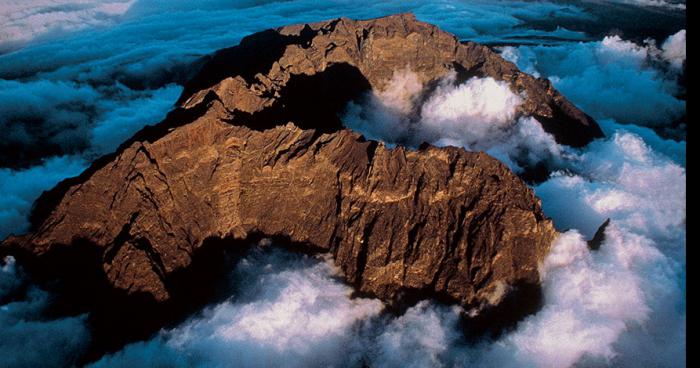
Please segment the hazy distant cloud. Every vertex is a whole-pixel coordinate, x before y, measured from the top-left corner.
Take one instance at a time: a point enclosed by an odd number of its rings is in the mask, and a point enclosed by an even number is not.
[[[669,1],[665,0],[607,0],[609,1],[641,6],[655,7],[659,7],[673,9],[686,10],[686,0],[673,0]]]
[[[109,0],[105,1],[93,0],[4,0],[0,6],[0,53],[10,50],[35,39],[49,36],[54,37],[59,34],[95,26],[103,26],[111,24],[120,16],[126,12],[135,0]]]

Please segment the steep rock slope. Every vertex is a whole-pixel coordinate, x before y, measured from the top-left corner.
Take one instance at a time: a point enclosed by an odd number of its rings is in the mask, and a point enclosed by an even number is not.
[[[425,146],[414,152],[400,147],[390,149],[343,128],[337,114],[347,102],[372,89],[381,90],[396,69],[410,67],[427,85],[454,70],[463,79],[477,75],[508,81],[514,90],[527,96],[520,113],[534,116],[563,144],[582,145],[601,134],[597,124],[555,91],[547,81],[530,77],[482,45],[458,42],[454,37],[407,14],[366,21],[338,20],[308,25],[290,26],[249,36],[238,46],[216,53],[187,86],[177,108],[160,124],[144,129],[110,155],[101,158],[79,177],[66,180],[37,200],[32,217],[33,229],[29,234],[4,240],[1,251],[36,259],[81,245],[95,250],[96,264],[109,286],[123,294],[145,296],[159,303],[169,300],[178,290],[173,276],[193,266],[198,251],[214,238],[236,243],[267,236],[306,249],[330,252],[348,280],[362,291],[392,303],[414,295],[439,298],[469,307],[497,305],[514,285],[538,285],[538,267],[556,234],[533,192],[503,164],[483,153]]]
[[[335,112],[347,102],[347,98],[363,89],[383,90],[397,70],[408,69],[416,73],[427,89],[435,82],[451,72],[456,72],[458,82],[473,77],[488,77],[507,82],[514,93],[524,96],[524,102],[519,108],[519,113],[536,118],[547,132],[553,135],[558,143],[573,146],[583,146],[603,134],[596,122],[556,91],[547,79],[533,77],[520,71],[514,64],[504,59],[487,47],[471,42],[460,43],[456,38],[433,25],[418,21],[411,13],[364,21],[356,21],[344,18],[314,24],[294,25],[255,34],[244,38],[239,45],[216,53],[187,85],[180,99],[180,105],[186,108],[197,104],[210,92],[215,92],[230,111],[242,114],[263,113],[278,119],[267,119],[266,124],[278,124],[281,114],[307,123],[316,123],[316,128],[333,130],[341,127],[340,121],[321,113]],[[329,67],[345,65],[342,78],[333,73],[327,73]],[[323,93],[305,90],[305,95],[297,96],[306,85],[313,82],[315,90],[324,89]],[[311,119],[321,117],[326,121]],[[317,103],[325,99],[325,104]]]

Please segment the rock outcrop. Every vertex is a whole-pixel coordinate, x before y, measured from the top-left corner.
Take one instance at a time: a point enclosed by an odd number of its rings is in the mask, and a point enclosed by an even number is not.
[[[113,153],[100,159],[78,177],[66,180],[37,200],[31,219],[34,229],[27,235],[5,239],[1,249],[38,259],[62,249],[87,245],[96,252],[96,265],[110,286],[126,295],[147,296],[160,303],[169,300],[175,292],[172,276],[193,266],[193,259],[204,243],[218,238],[237,243],[265,236],[313,251],[330,252],[350,283],[362,291],[391,303],[414,295],[439,298],[471,308],[498,304],[513,285],[538,285],[538,267],[556,234],[532,190],[503,164],[484,153],[424,145],[419,149],[389,148],[344,128],[337,114],[347,103],[371,89],[381,89],[396,69],[408,66],[427,84],[454,70],[463,78],[480,75],[507,81],[513,89],[528,96],[520,112],[536,117],[562,144],[582,145],[601,134],[597,124],[554,90],[549,82],[526,75],[486,47],[471,43],[460,44],[454,37],[407,14],[366,21],[355,21],[343,18],[327,22],[286,27],[249,36],[240,45],[217,53],[187,86],[178,106],[162,123],[142,130]]]
[[[299,125],[314,123],[314,127],[330,131],[343,128],[335,113],[346,104],[347,99],[363,89],[383,90],[396,71],[407,68],[416,73],[421,82],[427,86],[452,72],[457,72],[457,82],[473,77],[491,77],[509,84],[513,92],[525,97],[524,103],[519,107],[519,114],[535,117],[547,132],[553,135],[558,143],[578,147],[604,135],[597,123],[555,90],[549,80],[533,77],[520,71],[514,64],[502,58],[488,47],[471,42],[460,43],[456,38],[433,25],[417,21],[410,13],[365,21],[356,21],[344,18],[320,23],[288,26],[255,34],[245,38],[237,46],[217,52],[187,85],[179,101],[180,105],[186,108],[197,105],[210,92],[214,92],[229,110],[239,115],[264,113],[265,117],[256,127],[261,128],[272,126],[287,118]],[[328,67],[343,65],[350,67],[343,76],[327,72]],[[303,91],[306,86],[313,85],[316,92]]]

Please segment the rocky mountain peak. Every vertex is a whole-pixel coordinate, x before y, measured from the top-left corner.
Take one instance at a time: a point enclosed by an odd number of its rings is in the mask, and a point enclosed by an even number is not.
[[[69,278],[84,295],[79,298],[112,300],[98,303],[111,329],[130,329],[118,321],[138,315],[146,331],[161,326],[171,314],[161,312],[180,303],[188,304],[192,295],[211,285],[199,282],[213,249],[244,247],[263,237],[299,250],[331,253],[347,280],[361,292],[394,304],[430,297],[480,310],[499,305],[514,289],[528,290],[539,285],[538,267],[557,234],[532,190],[502,163],[484,153],[424,145],[420,149],[390,148],[345,128],[337,113],[350,101],[372,90],[382,90],[397,69],[410,68],[426,86],[452,72],[462,81],[477,75],[507,82],[511,89],[526,97],[518,113],[535,117],[560,143],[581,147],[602,134],[597,124],[558,93],[548,81],[529,76],[485,46],[461,41],[436,27],[416,20],[410,13],[359,21],[344,18],[265,31],[244,38],[238,45],[213,54],[186,86],[175,110],[161,123],[143,129],[112,154],[102,157],[81,175],[64,181],[36,201],[30,234],[5,239],[0,249],[17,257],[31,271],[49,277]]]

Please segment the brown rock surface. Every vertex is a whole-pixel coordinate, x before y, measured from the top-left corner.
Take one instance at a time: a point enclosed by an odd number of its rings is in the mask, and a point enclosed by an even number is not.
[[[199,74],[188,83],[180,99],[180,105],[186,108],[197,104],[209,91],[214,91],[229,110],[250,113],[266,110],[274,110],[280,105],[280,96],[290,98],[287,90],[295,87],[289,80],[300,75],[314,76],[326,71],[329,66],[343,64],[352,66],[366,80],[368,87],[382,91],[397,70],[407,68],[415,72],[426,86],[455,70],[460,81],[476,76],[492,78],[508,82],[513,92],[525,96],[525,101],[519,108],[521,114],[532,116],[543,125],[544,130],[552,134],[558,143],[574,146],[583,146],[603,134],[596,122],[576,107],[557,91],[547,79],[535,78],[522,72],[512,63],[502,58],[488,47],[471,42],[460,43],[456,38],[433,25],[418,21],[412,14],[400,14],[395,16],[363,21],[357,21],[344,18],[312,24],[288,26],[248,36],[237,46],[219,51],[208,61]],[[352,82],[351,77],[332,87],[343,88]],[[335,129],[342,126],[338,120],[335,125],[325,121],[326,128]],[[307,106],[319,108],[318,104],[307,101]]]
[[[64,181],[39,199],[32,216],[33,232],[4,241],[4,249],[20,249],[39,259],[52,251],[86,243],[98,250],[99,266],[110,286],[127,294],[147,295],[166,302],[173,294],[171,276],[192,265],[193,256],[208,239],[242,240],[265,236],[331,253],[347,279],[362,291],[391,302],[411,293],[437,297],[469,307],[497,303],[512,284],[538,285],[538,267],[556,234],[533,192],[503,164],[487,155],[453,148],[390,149],[343,128],[336,114],[349,101],[370,88],[381,89],[396,68],[409,66],[427,83],[454,69],[466,75],[486,75],[509,81],[515,90],[524,90],[528,96],[522,112],[552,121],[543,125],[550,131],[588,132],[584,135],[557,135],[561,143],[584,144],[600,131],[596,124],[552,89],[550,83],[527,76],[486,48],[472,43],[461,44],[452,36],[407,14],[367,21],[337,20],[264,32],[244,39],[239,46],[219,52],[187,87],[178,107],[161,124],[143,130],[113,153],[97,161],[82,176]]]

